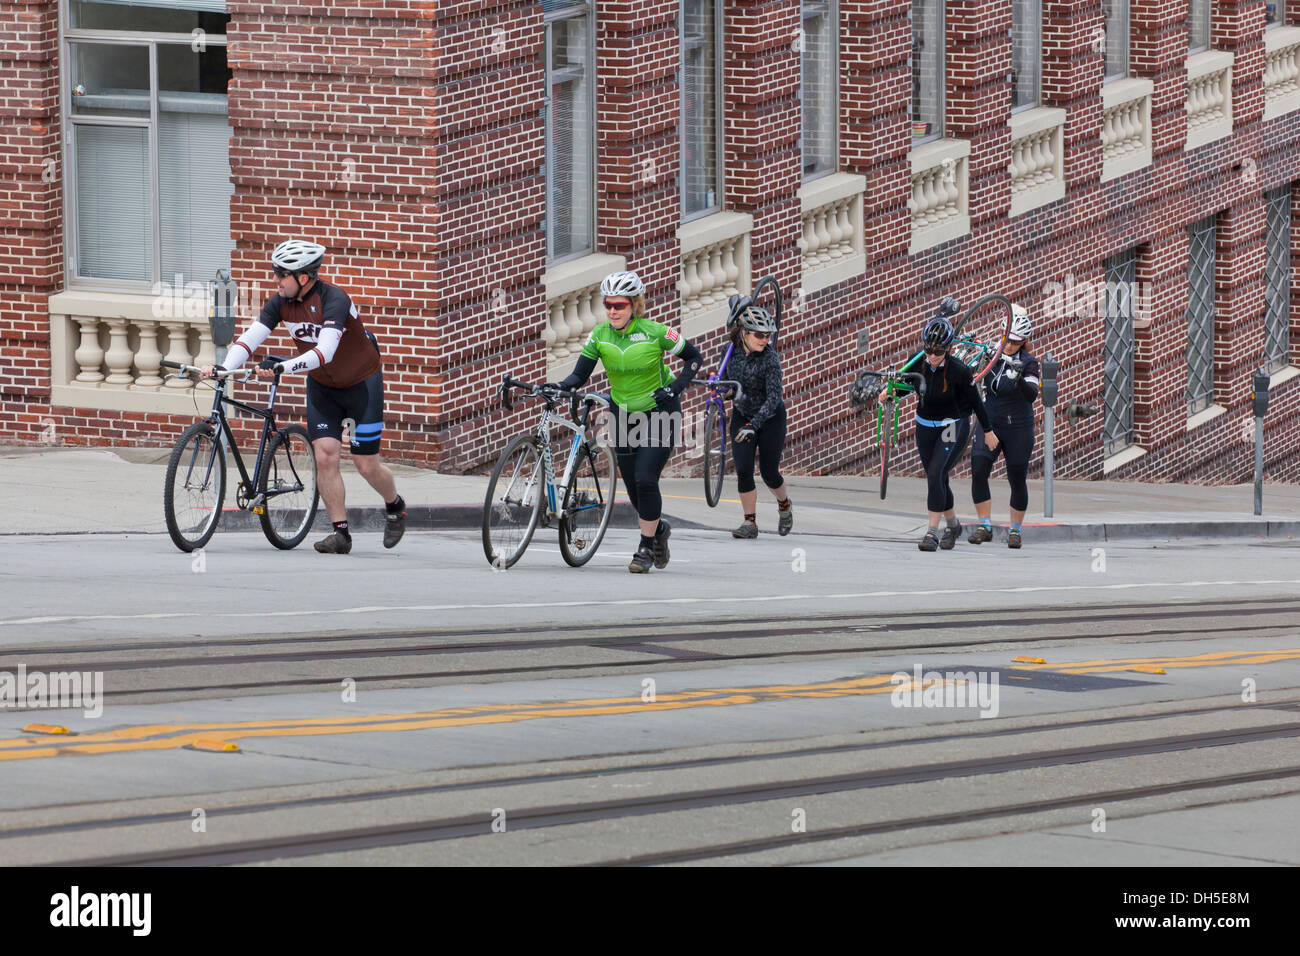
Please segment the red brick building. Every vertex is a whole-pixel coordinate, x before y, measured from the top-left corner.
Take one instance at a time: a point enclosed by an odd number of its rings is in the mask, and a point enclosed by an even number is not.
[[[300,235],[330,247],[323,276],[350,291],[385,350],[388,454],[458,472],[486,464],[532,411],[502,412],[493,392],[503,373],[534,380],[561,376],[599,314],[594,285],[613,268],[636,269],[648,283],[650,317],[679,326],[712,357],[720,341],[727,294],[775,274],[789,298],[781,340],[791,427],[786,463],[791,473],[867,470],[875,460],[864,421],[847,407],[846,391],[858,368],[895,361],[914,348],[920,324],[941,297],[1006,292],[1032,311],[1035,353],[1061,360],[1061,395],[1105,407],[1105,414],[1058,431],[1058,475],[1234,482],[1250,475],[1249,373],[1264,365],[1274,380],[1265,438],[1268,474],[1300,481],[1300,2],[1297,0],[800,0],[384,1],[265,5],[237,0],[0,0],[0,442],[169,444],[195,413],[194,395],[160,379],[159,360],[214,356],[204,311],[212,271],[229,265],[241,290],[242,326],[271,291],[267,254],[279,239]]]

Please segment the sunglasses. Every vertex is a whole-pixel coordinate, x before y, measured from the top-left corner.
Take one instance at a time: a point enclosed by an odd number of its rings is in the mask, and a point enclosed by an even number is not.
[[[613,301],[605,300],[604,305],[606,310],[621,310],[625,308],[630,308],[632,303],[629,301]]]
[[[751,336],[757,339],[770,340],[771,336],[771,332],[748,332]]]
[[[945,348],[926,348],[925,351],[927,355],[946,355],[949,349]]]
[[[283,268],[278,266],[273,266],[272,270],[275,276],[279,278],[283,278],[292,274],[289,270]]]

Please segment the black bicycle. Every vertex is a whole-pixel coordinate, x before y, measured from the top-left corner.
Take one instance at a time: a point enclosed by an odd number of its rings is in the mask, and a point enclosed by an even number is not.
[[[278,370],[272,384],[267,407],[261,408],[233,399],[225,391],[233,373],[218,369],[213,386],[213,407],[208,419],[191,424],[178,439],[169,459],[164,488],[164,511],[171,540],[185,553],[204,547],[216,530],[221,516],[226,486],[226,461],[221,437],[223,433],[241,477],[236,493],[238,507],[258,515],[264,535],[279,549],[292,549],[301,543],[312,527],[319,504],[315,459],[307,429],[297,423],[277,429],[273,411],[279,384]],[[227,404],[264,419],[252,473],[247,470],[226,417]],[[199,367],[164,361],[160,364],[182,375],[200,375]],[[234,381],[254,381],[257,370],[250,368]]]

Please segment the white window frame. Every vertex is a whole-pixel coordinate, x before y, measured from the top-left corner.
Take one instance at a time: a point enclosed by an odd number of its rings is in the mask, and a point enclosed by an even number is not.
[[[1269,30],[1287,25],[1287,0],[1275,0],[1277,12],[1276,22],[1272,23],[1265,22],[1265,30]],[[1267,7],[1267,0],[1265,4]]]
[[[546,260],[549,267],[593,254],[597,241],[598,218],[596,214],[596,117],[595,6],[594,2],[578,2],[558,10],[544,12],[544,42],[543,51],[544,89],[544,171],[546,210],[544,221]],[[588,185],[590,200],[590,244],[582,249],[556,256],[554,252],[555,230],[553,215],[556,204],[553,199],[554,182],[551,173],[551,165],[554,152],[554,113],[551,102],[552,26],[559,21],[587,17],[586,79],[591,85],[592,94],[589,99],[589,121],[591,133]]]
[[[911,30],[911,51],[909,57],[909,79],[911,83],[909,87],[909,143],[911,148],[924,144],[937,141],[945,136],[946,128],[946,0],[914,0],[908,7],[909,26]],[[915,55],[914,8],[917,2],[933,4],[937,15],[937,33],[940,41],[937,62],[937,129],[922,137],[911,136],[912,125],[916,120],[911,113],[915,72],[919,67],[910,62]]]
[[[1012,106],[1012,114],[1039,107],[1042,103],[1042,0],[1032,0],[1031,5],[1034,11],[1034,21],[1033,25],[1034,37],[1033,49],[1037,50],[1037,80],[1035,94],[1032,101]],[[1013,55],[1012,63],[1014,74],[1015,58],[1015,12],[1016,6],[1013,0],[1012,7],[1013,24],[1012,33]],[[1012,98],[1014,104],[1015,92],[1015,84],[1013,80],[1012,89]]]
[[[804,183],[838,172],[840,95],[840,55],[839,32],[840,19],[839,0],[801,0],[801,79],[803,66],[802,58],[806,53],[806,42],[807,32],[802,26],[810,19],[823,15],[829,18],[831,43],[830,56],[833,90],[830,129],[832,154],[836,159],[829,168],[807,172],[804,149],[807,139],[807,108],[804,100],[802,78],[800,83],[801,125],[800,150],[801,157],[800,168]],[[810,9],[819,7],[825,10]]]
[[[72,28],[70,0],[59,0],[58,35],[62,146],[64,270],[65,288],[129,292],[153,292],[165,278],[161,274],[162,250],[159,191],[158,102],[158,48],[160,44],[180,44],[191,46],[194,41],[193,33],[157,33]],[[76,151],[75,133],[78,126],[145,128],[148,132],[149,154],[151,254],[149,266],[151,277],[140,281],[78,275],[75,249],[78,243]],[[73,116],[72,101],[73,46],[79,41],[103,45],[143,47],[148,49],[150,106],[148,119],[125,116]],[[226,34],[204,34],[205,45],[227,46]],[[190,281],[200,280],[198,276],[189,276]]]
[[[713,186],[714,202],[699,210],[686,212],[687,169],[685,148],[679,149],[679,193],[682,210],[681,222],[686,223],[721,211],[725,208],[724,131],[725,104],[724,99],[724,52],[725,46],[723,8],[723,0],[709,0],[713,5],[715,51],[714,60],[715,74],[714,78],[715,104],[714,124],[716,177]],[[687,133],[685,76],[686,56],[685,0],[678,5],[679,60],[678,65],[679,87],[679,119],[680,133],[679,142],[683,147]]]
[[[1123,40],[1123,70],[1117,73],[1105,72],[1104,77],[1104,82],[1111,82],[1129,76],[1131,63],[1131,5],[1134,0],[1114,0],[1112,1],[1123,6],[1123,23],[1120,35]],[[1103,19],[1105,34],[1105,47],[1109,49],[1110,37],[1110,31],[1109,26]],[[1105,50],[1102,54],[1105,58]]]
[[[1194,53],[1204,52],[1213,48],[1212,5],[1210,0],[1189,0],[1189,6],[1187,22],[1188,26],[1188,37],[1189,53]],[[1205,42],[1201,44],[1197,44],[1192,36],[1193,12],[1198,6],[1204,11],[1206,31]]]

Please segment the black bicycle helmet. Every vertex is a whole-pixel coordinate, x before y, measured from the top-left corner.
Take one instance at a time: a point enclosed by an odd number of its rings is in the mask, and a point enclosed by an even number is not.
[[[954,332],[952,324],[945,318],[941,316],[936,316],[927,323],[922,332],[922,341],[923,347],[929,349],[946,348],[950,346],[954,338]]]

